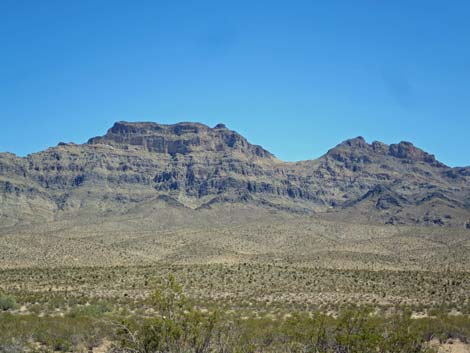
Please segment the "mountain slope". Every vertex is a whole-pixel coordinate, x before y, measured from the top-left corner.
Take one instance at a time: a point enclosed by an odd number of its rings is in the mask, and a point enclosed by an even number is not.
[[[406,142],[388,145],[378,142],[368,143],[361,137],[343,142],[318,159],[293,163],[280,161],[262,147],[250,144],[244,137],[220,124],[213,128],[197,123],[182,123],[171,125],[118,122],[103,136],[91,138],[86,144],[62,144],[23,158],[7,153],[0,153],[0,225],[4,227],[27,223],[108,218],[137,212],[144,213],[155,204],[164,204],[174,210],[172,216],[177,221],[176,213],[197,219],[198,212],[207,212],[223,204],[244,205],[277,213],[314,215],[328,219],[363,223],[406,224],[469,227],[470,209],[470,168],[450,168],[439,162],[433,156]],[[158,218],[161,208],[150,214]]]

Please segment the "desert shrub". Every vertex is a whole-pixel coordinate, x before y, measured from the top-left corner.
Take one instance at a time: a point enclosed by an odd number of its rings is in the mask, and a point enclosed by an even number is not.
[[[16,309],[17,308],[17,304],[15,299],[13,296],[5,295],[0,294],[0,311],[4,311]]]
[[[438,315],[437,317],[414,320],[413,324],[421,334],[428,341],[432,339],[437,338],[440,342],[444,342],[448,339],[458,339],[463,342],[466,343],[470,342],[470,318],[463,315],[457,316],[447,315]]]
[[[334,340],[335,350],[341,352],[359,352],[366,353],[371,352],[376,352],[378,347],[382,344],[382,340],[379,323],[370,316],[369,310],[361,308],[362,309],[351,309],[345,310],[337,320],[336,327],[334,334]]]
[[[112,306],[110,303],[103,301],[99,301],[89,305],[82,305],[74,306],[68,314],[68,316],[73,317],[87,316],[90,317],[101,317],[105,314],[112,311]]]
[[[217,319],[216,314],[205,314],[195,308],[184,295],[181,287],[171,275],[162,285],[157,288],[151,298],[151,304],[158,315],[148,319],[126,320],[118,325],[117,335],[119,339],[119,347],[122,352],[192,352],[203,353],[208,351],[213,335]]]
[[[310,315],[306,312],[302,312],[298,313],[294,313],[281,324],[279,337],[281,338],[283,345],[287,348],[285,350],[303,352],[307,351],[318,352],[327,352],[329,345],[328,338],[331,333],[331,326],[332,319],[324,314],[318,313],[314,313]]]
[[[111,337],[112,332],[105,323],[98,319],[91,317],[51,317],[49,316],[39,317],[35,315],[18,315],[10,313],[0,313],[0,353],[12,351],[17,347],[22,347],[19,351],[37,351],[37,344],[41,345],[44,352],[60,351],[65,352],[77,352],[86,351],[100,344],[104,337]],[[32,350],[26,348],[36,347]]]
[[[387,319],[381,319],[386,320],[384,326],[382,334],[381,351],[384,352],[403,352],[410,353],[429,352],[432,350],[427,346],[428,337],[426,337],[417,322],[411,319],[411,314],[406,311],[395,315]]]

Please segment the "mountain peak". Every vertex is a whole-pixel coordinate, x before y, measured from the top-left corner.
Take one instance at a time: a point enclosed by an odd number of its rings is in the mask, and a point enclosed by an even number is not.
[[[342,142],[332,149],[328,151],[327,156],[329,156],[340,161],[351,160],[361,161],[368,160],[372,160],[374,156],[386,156],[393,157],[412,162],[422,162],[441,167],[446,165],[436,160],[435,156],[426,152],[419,148],[414,146],[411,142],[403,141],[396,144],[388,145],[379,141],[375,141],[370,144],[361,136],[355,138],[349,139]]]
[[[242,136],[236,132],[230,130],[223,124],[217,124],[213,129],[201,123],[193,122],[184,122],[173,124],[160,124],[153,122],[132,122],[118,121],[110,128],[105,135],[92,138],[86,143],[91,144],[104,144],[125,149],[127,149],[131,146],[143,149],[150,152],[161,153],[166,153],[171,155],[204,152],[222,153],[225,152],[239,152],[249,157],[274,159],[272,154],[261,147],[251,144]]]
[[[393,144],[389,146],[389,153],[390,155],[398,158],[411,160],[414,161],[420,161],[432,164],[438,163],[439,164],[443,164],[435,160],[435,156],[426,152],[421,149],[416,147],[410,142],[403,141],[397,144]]]
[[[132,122],[121,121],[114,123],[105,136],[114,134],[121,135],[149,135],[164,132],[179,135],[186,133],[197,133],[202,130],[210,129],[209,127],[201,123],[189,122],[182,122],[174,124],[161,124],[153,122]]]
[[[357,136],[359,137],[348,139],[346,140],[341,143],[340,146],[347,146],[355,148],[364,148],[368,146],[368,144],[365,139],[361,136]]]

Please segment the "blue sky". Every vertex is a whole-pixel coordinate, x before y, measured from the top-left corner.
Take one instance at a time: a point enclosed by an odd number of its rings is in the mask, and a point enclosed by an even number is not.
[[[84,142],[90,137],[103,134],[117,120],[169,122],[199,121],[212,126],[221,122],[244,135],[253,143],[260,144],[284,160],[315,159],[344,139],[361,135],[369,141],[380,140],[389,143],[407,140],[432,153],[449,165],[470,165],[470,1],[294,1],[159,1],[79,0],[75,1],[0,0],[0,151],[8,151],[23,155],[55,145],[60,141]]]

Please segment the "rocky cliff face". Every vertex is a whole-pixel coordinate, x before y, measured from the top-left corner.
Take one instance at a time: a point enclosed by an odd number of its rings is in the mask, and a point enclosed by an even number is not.
[[[172,156],[181,155],[186,155],[198,153],[239,153],[249,158],[259,158],[274,159],[273,155],[259,146],[252,145],[243,137],[237,133],[226,128],[224,124],[219,124],[212,129],[205,125],[197,123],[181,123],[173,125],[164,125],[153,123],[134,123],[118,122],[102,137],[96,137],[89,140],[87,144],[104,144],[126,149],[131,145],[149,152],[164,154],[168,154]]]
[[[77,216],[102,217],[123,214],[143,205],[164,201],[171,207],[208,210],[216,204],[240,203],[287,212],[318,214],[328,218],[356,222],[464,226],[470,217],[470,168],[450,168],[439,162],[431,155],[407,142],[389,145],[378,142],[368,143],[360,137],[343,142],[317,160],[289,163],[280,161],[262,147],[250,144],[244,137],[220,124],[213,128],[197,123],[182,123],[170,125],[118,122],[103,137],[96,137],[81,145],[61,143],[56,147],[22,158],[6,153],[0,154],[0,225],[5,226],[26,222],[58,220]]]

